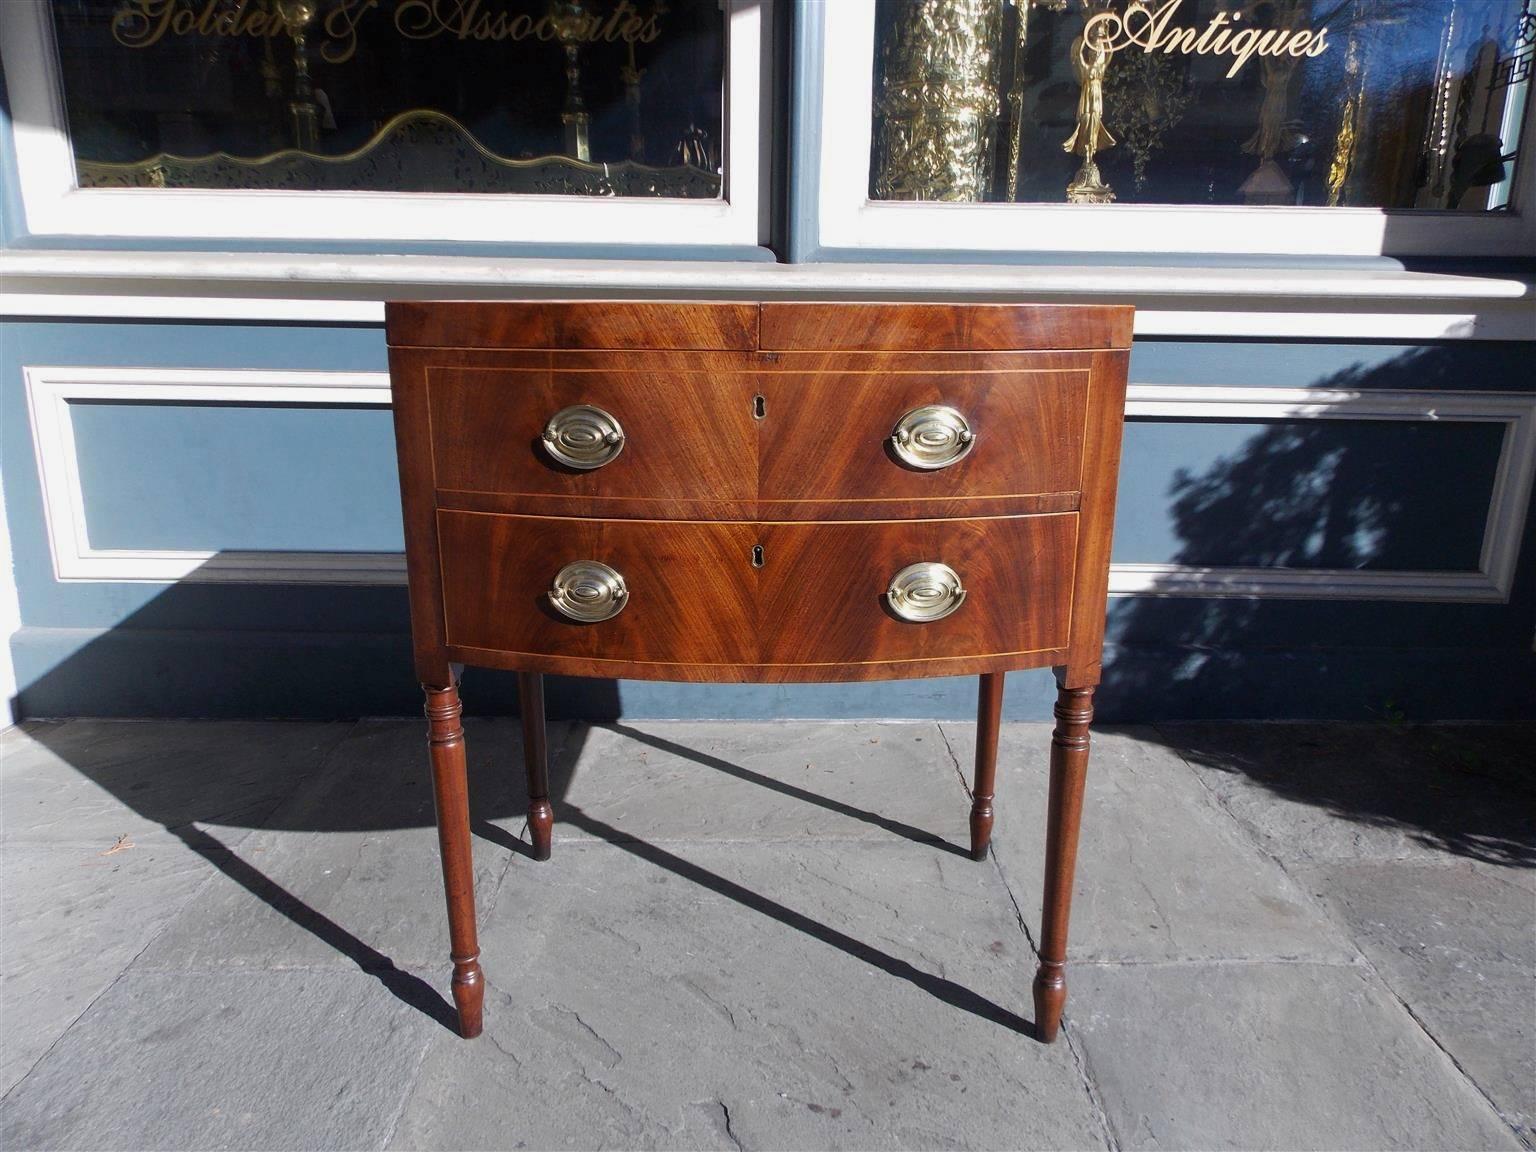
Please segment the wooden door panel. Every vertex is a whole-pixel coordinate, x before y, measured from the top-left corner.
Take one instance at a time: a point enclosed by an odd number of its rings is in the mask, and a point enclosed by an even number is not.
[[[777,523],[760,526],[765,565],[759,570],[758,623],[764,664],[858,664],[881,661],[935,660],[1056,649],[1067,645],[1077,515],[1067,513],[1038,516],[895,522]],[[892,577],[908,564],[938,561],[956,570],[966,591],[965,602],[950,616],[922,624],[903,620],[893,613],[884,597]]]

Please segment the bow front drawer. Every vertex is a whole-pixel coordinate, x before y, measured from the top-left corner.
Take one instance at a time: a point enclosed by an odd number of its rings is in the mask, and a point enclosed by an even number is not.
[[[1079,499],[1090,359],[1085,353],[847,353],[634,352],[456,353],[457,363],[435,364],[426,371],[434,479],[446,506],[491,512],[620,518],[806,520],[995,515],[1076,510]]]
[[[1089,373],[1086,356],[1025,354],[880,355],[838,356],[835,365],[811,371],[796,370],[817,358],[784,353],[782,370],[760,378],[766,413],[761,423],[759,489],[762,518],[810,518],[794,502],[859,501],[877,519],[881,505],[894,509],[889,518],[911,514],[902,506],[925,500],[968,501],[967,514],[992,511],[978,502],[1019,496],[1058,497],[1056,501],[996,511],[1074,509],[1081,482],[1083,440]]]
[[[434,367],[427,373],[436,488],[443,491],[565,498],[569,513],[586,514],[594,500],[640,502],[631,510],[610,508],[611,515],[651,515],[662,502],[696,503],[698,515],[714,515],[716,509],[756,498],[757,429],[751,406],[752,386],[744,376],[710,370],[687,353],[637,354],[619,357],[565,356],[562,364],[517,364]]]
[[[1068,643],[1072,564],[1077,530],[1077,514],[895,522],[777,523],[570,519],[439,511],[446,643],[474,662],[524,666],[531,661],[546,671],[691,679],[705,675],[739,679],[853,679],[957,673],[1001,663],[1014,667],[1051,661]]]
[[[755,571],[751,565],[755,535],[751,524],[546,518],[443,511],[438,514],[443,572],[444,611],[447,643],[464,648],[602,662],[752,664],[756,657]],[[623,592],[601,570],[568,572],[573,566],[599,566],[618,576]]]
[[[1063,648],[1068,639],[1077,514],[895,522],[775,523],[760,526],[765,562],[759,574],[758,597],[762,663],[770,665],[884,665],[885,674],[912,675],[901,666],[914,662],[941,662],[931,674],[943,674],[942,661],[1005,657],[1013,668],[1046,660],[1028,656]]]

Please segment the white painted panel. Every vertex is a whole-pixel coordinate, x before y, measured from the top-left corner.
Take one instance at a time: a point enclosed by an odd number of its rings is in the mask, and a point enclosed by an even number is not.
[[[1111,567],[1111,594],[1480,602],[1504,602],[1510,595],[1536,468],[1536,395],[1498,392],[1398,391],[1362,392],[1311,389],[1131,384],[1126,415],[1165,418],[1446,420],[1502,423],[1507,427],[1486,519],[1479,572],[1415,572],[1249,568],[1206,568],[1168,564],[1118,564]],[[101,581],[388,584],[404,582],[404,559],[396,554],[166,551],[92,548],[89,541],[69,409],[72,400],[117,400],[307,404],[389,404],[388,376],[381,373],[315,372],[28,366],[24,371],[54,571],[59,580]]]

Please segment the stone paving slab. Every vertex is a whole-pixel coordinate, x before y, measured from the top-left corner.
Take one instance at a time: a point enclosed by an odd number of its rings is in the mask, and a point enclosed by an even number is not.
[[[481,939],[490,992],[484,1038],[471,1044],[436,1038],[394,1140],[397,1147],[748,1148],[1104,1148],[1104,1130],[1068,1045],[1041,1046],[1023,1033],[1033,961],[995,868],[930,848],[909,844],[789,842],[760,844],[558,844],[548,864],[515,861]]]
[[[356,972],[257,972],[226,969],[218,972],[128,972],[104,994],[0,1105],[0,1146],[20,1149],[106,1148],[287,1149],[380,1147],[387,1141],[431,1034],[442,1026],[391,995],[378,981]]]
[[[1213,801],[1203,785],[1177,753],[1159,744],[1149,729],[1095,730],[1089,765],[1071,921],[1070,955],[1073,960],[1276,959],[1300,958],[1350,963],[1359,953],[1306,891],[1260,850]],[[1043,885],[1050,726],[1042,724],[1005,724],[1000,740],[993,850],[1032,934],[1038,932]],[[974,758],[975,724],[945,722],[941,726],[962,765]]]
[[[1509,742],[1492,735],[1472,745],[1438,729],[1398,725],[1338,725],[1271,723],[1158,725],[1158,736],[1181,752],[1223,804],[1271,854],[1285,861],[1367,860],[1436,860],[1447,854],[1529,869],[1536,866],[1536,820],[1532,820],[1532,759],[1507,761]],[[1511,779],[1529,780],[1525,788],[1511,787]]]
[[[114,849],[20,846],[0,846],[0,1049],[0,1096],[10,1089],[181,908],[213,871],[207,862],[179,846],[160,844],[139,845],[126,841]]]
[[[638,722],[578,727],[552,773],[556,840],[592,839],[593,832],[566,818],[570,806],[624,836],[655,842],[689,840],[878,839],[931,843],[940,839],[962,850],[967,842],[968,803],[951,756],[936,725],[930,723]]]
[[[233,845],[264,821],[283,799],[318,771],[330,750],[346,736],[352,725],[339,723],[159,721],[81,721],[33,722],[0,734],[0,773],[4,802],[0,810],[0,843],[110,847],[123,834],[140,843],[174,841],[172,830],[193,823],[221,826],[220,841]]]
[[[220,873],[170,924],[139,961],[145,967],[234,964],[273,968],[328,965],[440,967],[448,954],[447,924],[424,723],[413,721],[362,722],[333,752],[324,770],[271,814],[268,829],[249,836],[230,854],[214,856]],[[469,720],[466,725],[478,901],[483,915],[513,854],[510,849],[525,820],[526,800],[519,724],[510,720]],[[563,728],[551,728],[552,741],[563,737]]]
[[[1517,1149],[1522,1147],[1489,1104],[1366,969],[1328,965],[1231,963],[1080,966],[1070,974],[1069,1026],[1107,1113],[1117,1144],[1122,1149]]]
[[[353,725],[85,722],[34,725],[0,736],[1,1073],[26,1074],[0,1103],[0,1147],[405,1147],[951,1147],[1106,1146],[1185,1147],[1511,1147],[1511,1124],[1528,1124],[1536,901],[1528,746],[1522,733],[1283,725],[1184,726],[1099,733],[1088,783],[1065,1039],[1049,1049],[1026,1038],[1032,957],[1012,904],[1037,919],[1049,726],[1009,725],[1003,735],[995,861],[979,865],[965,858],[970,725],[652,724],[575,732],[553,771],[560,841],[548,865],[527,858],[519,729],[511,720],[470,725],[469,742],[488,996],[486,1037],[466,1044],[449,1033],[447,940],[421,720]],[[1424,788],[1430,802],[1390,794]]]
[[[1466,1070],[1528,1143],[1536,1147],[1536,900],[1529,891],[1508,881],[1509,869],[1495,870],[1469,864],[1411,866],[1403,864],[1355,863],[1303,868],[1300,877],[1339,914],[1392,991],[1411,1008],[1434,1038]]]

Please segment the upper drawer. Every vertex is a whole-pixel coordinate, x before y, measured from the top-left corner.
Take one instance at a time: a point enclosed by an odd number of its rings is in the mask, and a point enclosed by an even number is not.
[[[931,370],[905,371],[891,365],[895,357],[880,357],[878,367],[825,368],[812,373],[785,372],[763,375],[758,381],[766,402],[760,431],[759,494],[763,501],[861,500],[883,502],[1075,492],[1080,489],[1082,444],[1089,375],[1088,369]],[[785,508],[764,508],[764,514],[788,514]]]
[[[613,500],[750,501],[756,497],[757,431],[752,413],[753,385],[747,376],[659,367],[588,370],[556,368],[430,367],[428,383],[436,487],[443,490],[604,498]],[[566,450],[577,452],[594,427],[616,429],[623,438],[611,460],[587,471],[562,463],[544,436],[552,417],[577,405],[597,409],[613,422],[595,424],[578,416],[565,426]]]

